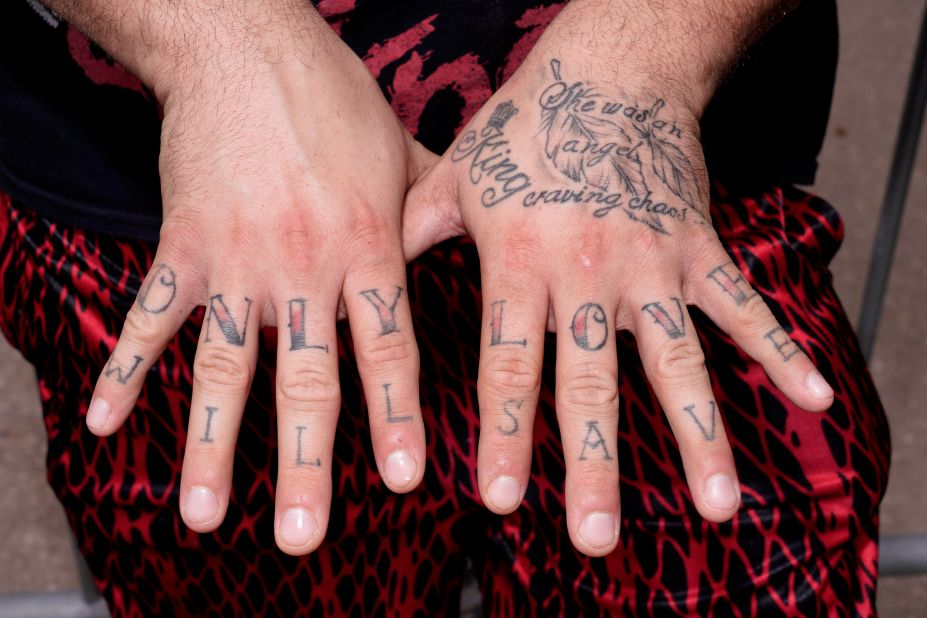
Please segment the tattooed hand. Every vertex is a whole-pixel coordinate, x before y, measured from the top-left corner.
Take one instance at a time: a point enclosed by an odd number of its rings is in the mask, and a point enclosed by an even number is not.
[[[124,422],[159,354],[196,306],[206,306],[194,367],[194,382],[179,504],[186,524],[198,532],[212,531],[221,524],[228,505],[236,438],[255,367],[260,327],[279,326],[276,394],[279,461],[275,520],[277,544],[289,554],[305,554],[320,545],[328,523],[333,440],[340,403],[335,324],[340,303],[347,312],[368,403],[376,461],[387,485],[396,492],[410,491],[424,474],[424,432],[418,400],[418,357],[410,316],[400,235],[400,210],[405,191],[429,156],[401,127],[364,65],[306,5],[276,22],[265,4],[260,4],[257,31],[243,23],[207,53],[194,49],[191,64],[178,59],[175,73],[148,76],[164,106],[160,165],[164,203],[164,221],[157,256],[97,385],[86,421],[95,435],[108,436]],[[221,28],[210,22],[211,36],[225,37]],[[244,4],[233,19],[245,19],[249,12]],[[239,41],[241,32],[252,32],[255,40]],[[294,36],[275,31],[299,26]],[[219,7],[209,14],[222,24]]]
[[[796,404],[808,410],[824,410],[833,401],[831,389],[730,260],[709,222],[707,179],[695,115],[651,84],[599,79],[588,63],[538,57],[534,52],[510,81],[489,101],[436,166],[413,189],[406,200],[405,237],[436,241],[464,231],[474,237],[481,257],[484,311],[478,392],[481,412],[478,471],[482,498],[493,512],[509,513],[518,507],[529,477],[534,417],[539,391],[545,326],[557,332],[556,403],[567,469],[566,492],[568,530],[576,547],[589,555],[604,555],[616,547],[619,523],[617,448],[618,398],[615,332],[623,328],[635,333],[644,367],[676,435],[694,503],[704,518],[717,522],[731,518],[741,503],[734,463],[687,306],[696,304],[764,367],[777,386]],[[414,255],[426,247],[407,243],[407,253]]]

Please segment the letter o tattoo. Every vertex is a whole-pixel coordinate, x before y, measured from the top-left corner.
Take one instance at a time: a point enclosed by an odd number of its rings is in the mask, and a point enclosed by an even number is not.
[[[151,275],[146,285],[138,296],[138,302],[141,309],[148,313],[155,314],[163,313],[172,303],[177,293],[176,274],[167,264],[159,264],[156,269]],[[158,288],[152,289],[156,282],[160,284]]]
[[[588,351],[596,351],[603,348],[608,338],[608,330],[607,317],[602,306],[595,303],[588,303],[581,306],[574,315],[570,326],[575,343],[582,349]]]

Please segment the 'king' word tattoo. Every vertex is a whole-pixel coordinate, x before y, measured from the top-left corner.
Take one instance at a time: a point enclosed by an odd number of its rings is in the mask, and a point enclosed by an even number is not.
[[[245,344],[252,300],[246,297],[244,301],[247,307],[243,322],[243,326],[240,330],[238,325],[225,302],[221,293],[210,297],[207,311],[206,342],[211,341],[211,331],[213,320],[217,323],[227,343],[242,348]]]
[[[586,351],[598,351],[604,347],[608,338],[608,326],[606,314],[601,305],[593,303],[588,303],[581,306],[574,314],[571,325],[572,336],[577,346]]]
[[[127,382],[135,372],[143,360],[141,356],[135,355],[131,367],[126,368],[116,364],[114,356],[111,356],[104,370],[104,377],[109,377],[114,374],[118,383],[123,384],[127,384]]]
[[[377,313],[380,322],[381,328],[380,336],[385,335],[399,331],[396,320],[396,308],[404,289],[396,285],[396,291],[391,302],[388,305],[379,294],[379,288],[365,290],[360,293],[373,307]]]
[[[503,340],[502,330],[503,320],[503,313],[506,300],[499,300],[491,304],[491,316],[490,320],[491,334],[490,346],[494,346],[508,344],[522,346],[527,346],[527,339],[511,340]]]
[[[791,358],[800,352],[798,345],[793,341],[782,327],[778,326],[771,330],[764,335],[773,345],[781,356],[784,362],[788,362]]]
[[[696,414],[696,404],[691,404],[683,408],[695,423],[706,441],[714,441],[716,434],[716,405],[714,401],[709,401],[710,411],[710,418],[708,423],[703,423]]]
[[[519,421],[511,409],[520,410],[524,402],[523,400],[511,399],[513,400],[508,400],[503,403],[503,413],[510,422],[507,427],[497,426],[497,429],[501,434],[509,436],[516,434],[519,430]]]
[[[665,220],[686,221],[690,212],[694,212],[701,223],[707,223],[705,187],[697,167],[677,144],[683,141],[683,130],[660,116],[667,104],[663,98],[656,98],[646,107],[629,100],[619,101],[607,99],[592,86],[580,81],[569,82],[562,76],[560,60],[552,59],[551,65],[554,81],[540,94],[541,129],[545,137],[545,154],[550,163],[569,180],[582,186],[533,191],[524,195],[523,206],[530,207],[538,203],[591,204],[597,206],[592,215],[600,219],[618,207],[632,220],[638,221],[661,233],[669,233]],[[658,190],[668,193],[678,200],[674,205],[655,200],[652,195]]]
[[[606,442],[599,428],[598,421],[586,421],[587,431],[583,441],[583,447],[578,460],[587,460],[587,448],[590,454],[600,449],[602,450],[602,455],[601,459],[608,460],[613,459],[607,448]]]
[[[301,440],[303,432],[307,429],[305,426],[297,426],[297,451],[295,463],[298,466],[305,465],[313,467],[321,467],[321,460],[317,457],[315,461],[307,461],[302,458],[302,445]]]
[[[679,298],[671,296],[671,300],[675,302],[678,319],[674,319],[659,301],[646,304],[642,307],[642,311],[649,313],[654,320],[667,334],[672,339],[682,338],[686,334],[685,313],[682,304]]]
[[[172,268],[165,264],[158,264],[149,275],[148,280],[140,292],[137,300],[140,308],[147,313],[156,314],[162,313],[172,304],[177,292],[176,276]]]
[[[484,207],[492,207],[531,186],[531,180],[509,156],[512,152],[508,141],[504,135],[504,128],[510,119],[519,112],[510,99],[497,105],[483,129],[478,133],[474,130],[469,130],[462,136],[451,155],[452,161],[456,163],[469,159],[469,180],[473,186],[490,185],[481,193],[481,202]]]
[[[291,344],[290,351],[306,349],[319,349],[328,352],[328,345],[307,344],[306,339],[306,300],[303,298],[295,298],[288,301],[289,315],[289,319],[288,326],[290,333]]]
[[[410,422],[412,421],[412,416],[408,415],[398,416],[394,415],[392,405],[390,394],[390,390],[391,384],[384,384],[383,387],[385,394],[385,398],[387,410],[387,422],[391,423]]]

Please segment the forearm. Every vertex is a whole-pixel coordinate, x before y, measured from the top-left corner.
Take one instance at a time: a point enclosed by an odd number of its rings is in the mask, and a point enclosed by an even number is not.
[[[43,0],[45,4],[88,35],[131,71],[153,88],[162,100],[178,82],[199,80],[206,73],[222,76],[239,73],[249,64],[277,65],[292,61],[308,64],[311,58],[328,47],[333,34],[309,3],[302,0],[272,0],[256,3],[243,0]]]
[[[585,74],[595,73],[601,82],[612,80],[624,84],[631,81],[650,89],[659,88],[662,94],[700,115],[719,82],[746,48],[797,4],[797,0],[573,0],[556,18],[539,41],[533,53],[544,64],[547,58],[558,57],[575,64]]]

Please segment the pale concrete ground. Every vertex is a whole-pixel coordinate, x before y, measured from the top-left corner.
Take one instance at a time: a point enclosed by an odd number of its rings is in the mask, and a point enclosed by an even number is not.
[[[846,222],[846,241],[833,266],[837,286],[851,319],[856,319],[884,187],[924,0],[841,0],[842,54],[833,113],[815,191],[837,205]],[[894,450],[891,482],[883,510],[884,533],[927,533],[927,414],[921,408],[927,396],[927,373],[924,358],[927,353],[927,321],[923,318],[927,293],[923,280],[927,271],[927,210],[923,196],[927,193],[927,153],[922,153],[912,187],[872,368],[892,424]],[[0,592],[58,590],[77,586],[63,515],[44,481],[44,437],[33,376],[20,357],[5,345],[0,345],[0,487],[5,488],[0,506]],[[908,578],[884,578],[879,589],[881,615],[891,618],[923,616],[927,605],[927,576]]]

